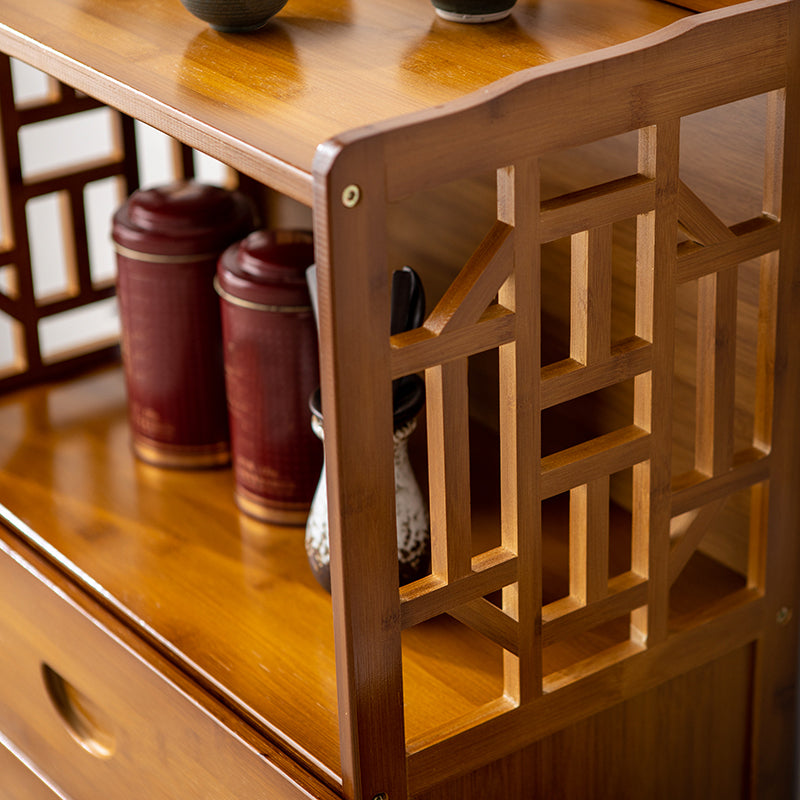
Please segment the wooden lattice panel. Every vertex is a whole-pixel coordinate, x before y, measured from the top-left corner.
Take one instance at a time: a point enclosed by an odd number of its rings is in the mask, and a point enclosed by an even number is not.
[[[3,139],[0,166],[0,202],[3,239],[0,243],[0,313],[11,323],[13,355],[0,365],[0,390],[5,391],[36,380],[119,357],[118,334],[95,333],[84,324],[81,345],[48,351],[43,344],[42,325],[77,310],[89,308],[115,295],[115,274],[98,278],[93,275],[89,238],[90,210],[87,206],[87,188],[109,179],[116,181],[116,196],[104,211],[109,238],[111,215],[139,184],[140,167],[134,120],[52,78],[47,78],[47,91],[41,96],[17,102],[10,58],[0,59],[0,117]],[[22,145],[25,130],[55,120],[73,119],[104,108],[111,130],[111,151],[81,160],[72,161],[51,170],[36,172],[23,168]],[[41,237],[61,237],[65,264],[64,288],[53,292],[42,291],[36,286],[32,240]],[[167,163],[160,165],[158,182],[198,178],[198,152],[170,137],[165,137]],[[237,188],[250,195],[259,209],[264,203],[264,187],[242,174],[223,166],[223,176],[212,179],[232,189]],[[27,212],[31,203],[46,197],[57,197],[58,225],[36,231]],[[58,139],[52,139],[52,146],[58,150]],[[86,127],[84,136],[94,133]],[[145,152],[145,167],[150,160]]]
[[[788,318],[780,318],[779,287],[793,280],[785,195],[784,120],[787,116],[786,69],[787,4],[770,3],[717,13],[712,22],[676,24],[675,31],[597,56],[511,79],[493,94],[429,116],[354,135],[319,155],[317,165],[327,213],[318,218],[320,285],[328,458],[332,468],[332,550],[342,704],[350,708],[343,730],[343,763],[382,736],[387,752],[406,751],[408,773],[383,769],[378,758],[351,775],[355,796],[412,793],[501,757],[538,737],[756,638],[768,584],[768,531],[781,530],[772,501],[786,492],[774,467],[775,363],[786,363]],[[489,171],[497,173],[497,218],[421,328],[386,339],[386,239],[386,205],[411,193]],[[503,650],[503,687],[501,695],[450,722],[404,740],[399,631],[446,613],[495,642]],[[691,114],[768,92],[766,180],[761,215],[727,226],[681,176],[681,121]],[[393,546],[388,401],[390,380],[415,372],[425,374],[432,547],[432,575],[397,591]],[[468,364],[472,355],[496,349],[499,361],[500,545],[474,554],[470,508],[470,460]],[[751,494],[749,549],[739,587],[671,624],[670,593],[731,495]],[[542,201],[540,156],[631,132],[639,138],[636,172]],[[675,476],[672,461],[675,333],[679,286],[694,282],[698,293],[693,468]],[[542,412],[626,383],[634,387],[630,422],[562,450],[542,454]],[[743,450],[734,446],[738,264],[761,258],[752,439]],[[543,365],[542,251],[547,242],[567,238],[570,244],[569,356]],[[634,334],[616,341],[612,335],[613,225],[635,219]],[[568,496],[568,589],[562,598],[543,599],[543,507],[556,496]],[[631,473],[629,568],[608,578],[613,475]],[[621,618],[627,619],[627,636],[554,672],[546,669],[546,648],[581,636]],[[340,198],[358,186],[360,205],[342,204]],[[365,562],[375,567],[368,577],[358,567]]]
[[[50,78],[46,95],[27,102],[16,102],[10,60],[5,56],[0,63],[1,118],[3,135],[2,192],[0,199],[4,214],[4,239],[0,253],[0,262],[6,275],[3,292],[0,296],[0,311],[11,319],[15,331],[14,356],[0,378],[0,387],[6,389],[50,375],[67,367],[110,358],[117,352],[116,338],[85,342],[79,349],[44,354],[41,339],[41,322],[114,296],[114,278],[94,279],[92,275],[87,230],[86,189],[93,183],[111,178],[118,179],[118,203],[137,186],[138,172],[132,120],[113,112],[113,152],[81,163],[70,164],[43,173],[25,174],[21,156],[21,140],[24,129],[52,120],[63,119],[101,108],[100,103]],[[31,231],[26,210],[31,201],[46,196],[58,196],[67,275],[64,290],[52,294],[38,291],[34,281],[31,240],[37,235],[54,236],[53,231]]]

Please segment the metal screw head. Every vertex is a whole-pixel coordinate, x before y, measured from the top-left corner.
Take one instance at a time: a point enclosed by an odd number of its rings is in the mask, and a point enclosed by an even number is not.
[[[355,184],[350,184],[342,191],[342,202],[345,207],[352,208],[358,204],[361,198],[361,190],[359,186]],[[381,800],[380,796],[376,796]]]
[[[779,609],[776,615],[776,620],[777,624],[782,625],[787,625],[792,618],[792,610],[784,606]]]

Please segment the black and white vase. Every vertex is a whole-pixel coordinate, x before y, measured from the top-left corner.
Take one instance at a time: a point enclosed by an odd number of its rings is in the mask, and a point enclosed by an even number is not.
[[[430,528],[427,506],[408,457],[408,440],[417,426],[416,417],[424,400],[424,384],[417,376],[409,376],[396,391],[395,422],[393,438],[398,568],[400,585],[404,585],[427,575],[430,570]],[[313,499],[306,525],[305,546],[312,572],[322,587],[330,593],[330,560],[326,474],[324,463],[322,473]],[[319,403],[319,395],[315,393],[311,402],[313,431],[320,439],[324,438],[323,420]]]

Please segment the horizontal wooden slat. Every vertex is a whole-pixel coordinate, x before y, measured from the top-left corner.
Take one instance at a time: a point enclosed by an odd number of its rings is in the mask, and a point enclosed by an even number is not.
[[[628,380],[652,368],[652,345],[635,335],[612,345],[610,359],[601,363],[585,366],[572,359],[567,359],[545,366],[541,372],[542,379],[541,398],[542,408],[547,408]]]
[[[490,594],[516,581],[518,565],[516,555],[504,548],[498,547],[472,558],[472,574],[447,584],[436,576],[431,576],[401,588],[401,627],[407,628]]]
[[[761,451],[754,448],[736,453],[733,469],[721,475],[711,478],[694,471],[677,476],[673,483],[673,491],[671,509],[671,515],[675,517],[768,479],[770,472],[770,457]]]
[[[431,367],[499,347],[514,340],[515,332],[515,318],[512,312],[500,305],[491,305],[475,325],[437,335],[425,328],[420,328],[393,336],[391,340],[392,378],[423,371]]]
[[[117,157],[111,157],[92,160],[69,165],[63,168],[26,177],[22,187],[26,198],[32,198],[64,190],[72,186],[86,184],[111,177],[122,175],[126,169],[124,162]]]
[[[77,294],[60,293],[46,296],[37,300],[36,313],[37,318],[43,318],[81,307],[114,296],[116,291],[114,279],[109,279],[97,283],[90,289],[82,291]]]
[[[21,126],[33,124],[62,117],[81,112],[105,107],[103,103],[85,95],[73,96],[53,102],[34,100],[17,104],[18,122]]]
[[[546,605],[542,610],[543,618],[542,634],[544,647],[556,642],[572,636],[576,636],[602,624],[609,622],[647,603],[647,579],[628,571],[609,580],[607,597],[587,605],[582,605],[568,597]]]
[[[636,174],[549,199],[541,204],[539,236],[541,242],[547,242],[603,225],[630,218],[653,209],[655,204],[655,184],[652,179]]]
[[[576,486],[590,481],[602,475],[609,475],[645,460],[650,456],[650,434],[637,426],[631,425],[546,457],[542,459],[542,497],[546,498],[554,496]]]
[[[0,292],[0,311],[12,317],[19,319],[24,313],[19,303],[15,300]]]
[[[714,244],[704,246],[693,242],[683,242],[678,249],[677,278],[678,283],[684,283],[747,261],[778,249],[780,242],[780,223],[768,217],[758,217],[732,226],[730,230],[736,237]]]

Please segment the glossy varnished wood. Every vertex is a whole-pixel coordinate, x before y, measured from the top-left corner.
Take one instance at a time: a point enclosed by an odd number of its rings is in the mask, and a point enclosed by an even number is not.
[[[131,453],[123,384],[117,372],[97,374],[81,382],[53,387],[50,391],[20,393],[6,399],[0,412],[5,470],[0,503],[14,509],[21,522],[35,532],[48,531],[40,543],[97,587],[105,602],[132,617],[167,650],[187,656],[193,642],[204,641],[188,662],[224,695],[235,697],[269,729],[273,726],[291,741],[312,730],[314,742],[293,742],[301,751],[310,743],[316,768],[336,784],[338,745],[330,605],[305,564],[301,528],[266,528],[238,515],[232,502],[233,482],[229,471],[184,472],[160,470],[136,461]]]
[[[705,337],[698,362],[727,373],[723,387],[701,374],[698,408],[716,427],[698,441],[700,470],[670,488],[670,432],[673,282],[704,276],[712,260],[691,242],[677,263],[667,224],[684,212],[701,239],[731,238],[689,193],[676,200],[679,115],[784,84],[786,4],[767,2],[749,11],[752,26],[731,15],[608,52],[514,78],[480,96],[463,96],[513,72],[628,40],[685,14],[672,6],[646,2],[519,2],[508,23],[467,29],[435,20],[427,0],[326,3],[294,0],[266,30],[249,37],[219,35],[188,15],[176,0],[135,4],[127,0],[8,0],[0,14],[0,46],[314,207],[320,273],[322,347],[333,542],[333,602],[312,582],[299,531],[257,525],[236,514],[228,472],[167,473],[137,463],[130,455],[120,378],[112,372],[11,397],[0,404],[0,496],[10,526],[156,649],[159,672],[175,665],[328,788],[358,798],[426,793],[443,779],[451,796],[474,793],[492,776],[521,797],[532,787],[528,759],[567,761],[573,745],[595,754],[599,735],[618,730],[621,701],[638,703],[629,720],[640,727],[665,718],[680,731],[688,725],[685,710],[719,674],[707,666],[696,680],[679,676],[713,660],[734,672],[707,713],[708,731],[730,730],[725,751],[738,774],[776,792],[787,785],[787,736],[770,732],[775,718],[788,730],[785,695],[794,678],[796,626],[769,627],[796,599],[796,552],[783,541],[799,515],[785,477],[798,474],[797,456],[782,442],[771,463],[757,445],[729,476],[731,409],[714,410],[730,393],[732,356]],[[639,278],[632,337],[609,342],[607,264],[593,275],[583,255],[595,262],[612,238],[602,227],[575,241],[573,316],[598,294],[602,303],[567,335],[574,361],[586,361],[583,385],[563,362],[537,382],[538,277],[504,273],[504,225],[520,225],[532,197],[532,155],[641,126],[637,176],[578,199],[583,210],[657,214],[640,226],[656,275]],[[389,346],[388,319],[387,199],[500,167],[500,221],[483,248],[499,256],[487,278],[504,307],[481,314],[485,291],[467,276],[425,330]],[[397,593],[389,431],[390,378],[427,368],[434,411],[430,482],[435,491],[435,575],[422,585]],[[472,476],[493,474],[480,451],[477,469],[466,470],[466,353],[500,346],[503,514],[455,505],[447,496]],[[637,381],[633,425],[583,448],[539,457],[539,427],[531,403],[553,404],[614,377],[610,355],[629,379],[658,366],[656,377]],[[690,526],[670,551],[669,515],[773,476],[771,537],[764,536],[765,490],[755,504],[750,566],[745,577],[691,552],[700,535]],[[756,438],[768,439],[773,422],[797,432],[798,361],[782,337],[758,357],[762,383]],[[602,475],[636,463],[640,513],[622,549],[586,537],[584,527],[607,503],[609,489]],[[694,759],[672,780],[652,732],[644,745],[615,751],[615,764],[640,755],[643,761],[629,781],[650,795],[665,782],[676,791],[703,783]],[[797,274],[782,268],[782,295],[776,316],[764,311],[759,326],[796,337]],[[719,310],[719,333],[730,325],[731,284],[709,279],[700,294],[702,311]],[[538,531],[538,499],[575,489],[571,529],[563,508]],[[561,199],[545,207],[539,224],[567,235],[578,212]],[[784,224],[782,241],[764,220],[752,254],[780,245],[793,255],[797,221]],[[539,248],[521,229],[514,244],[518,270]],[[477,518],[482,555],[472,560],[465,528]],[[360,207],[344,208],[341,192],[353,181],[363,190]],[[573,783],[536,773],[545,797]],[[448,610],[499,644],[436,616]],[[502,586],[504,612],[482,599]],[[317,157],[312,199],[311,163],[318,143],[334,137]],[[457,473],[437,474],[447,458],[461,460]],[[763,283],[762,295],[774,292],[774,263]],[[798,215],[787,193],[783,210],[790,221]],[[418,112],[403,124],[385,121],[405,112]],[[712,763],[709,774],[722,775],[730,765]],[[481,324],[464,332],[461,314]],[[697,62],[706,65],[701,81],[690,70]],[[776,191],[767,212],[781,210]],[[617,577],[605,582],[606,560]]]
[[[23,754],[19,753],[11,742],[7,740],[0,740],[0,772],[3,776],[4,788],[8,800],[69,800],[42,775],[38,771]]]
[[[8,0],[0,10],[0,47],[96,97],[166,131],[283,192],[311,204],[310,165],[317,145],[340,132],[454,99],[513,72],[641,36],[689,13],[653,0],[520,0],[509,20],[489,26],[465,26],[437,19],[429,0],[293,0],[261,31],[248,35],[219,34],[189,14],[177,0],[42,0],[36,3]]]
[[[300,800],[311,797],[333,800],[333,795],[317,784],[291,760],[232,715],[228,709],[204,694],[182,674],[89,598],[67,582],[35,552],[11,546],[8,532],[0,529],[0,574],[5,593],[0,600],[0,679],[3,685],[2,716],[4,737],[70,797],[86,798],[202,795],[221,799],[263,794],[285,800]]]

